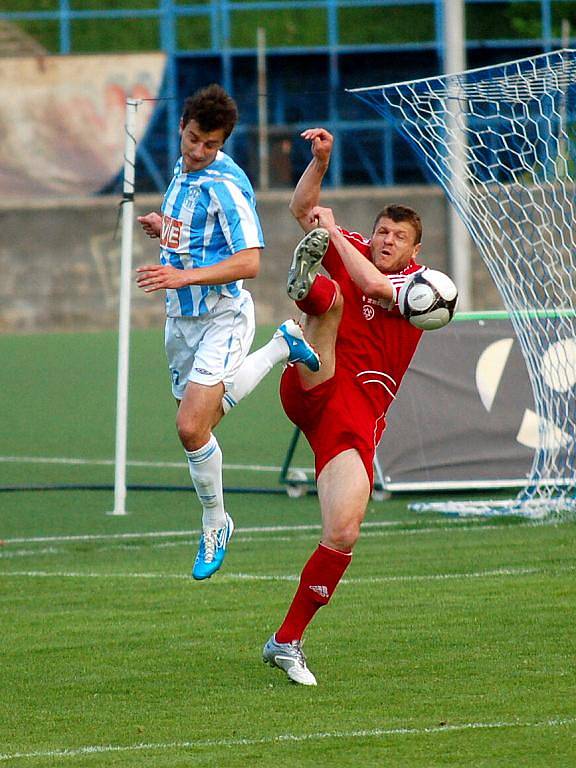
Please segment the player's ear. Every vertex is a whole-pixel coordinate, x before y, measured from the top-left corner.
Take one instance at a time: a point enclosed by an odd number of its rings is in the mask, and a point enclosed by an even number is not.
[[[419,253],[421,249],[422,243],[420,242],[415,245],[413,249],[412,258],[416,259],[416,258]]]
[[[182,134],[185,126],[184,125],[183,119],[181,116],[179,123],[179,135],[183,135]]]

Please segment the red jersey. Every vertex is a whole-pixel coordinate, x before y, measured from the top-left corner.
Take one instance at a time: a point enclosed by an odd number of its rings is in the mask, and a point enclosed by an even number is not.
[[[401,315],[396,304],[390,311],[378,301],[366,297],[351,279],[335,247],[330,243],[322,263],[330,275],[340,286],[344,300],[344,308],[337,335],[335,372],[334,376],[309,390],[303,389],[297,369],[289,366],[282,376],[280,394],[286,414],[305,434],[314,452],[317,477],[331,458],[348,449],[353,448],[359,452],[372,485],[374,453],[385,426],[385,415],[396,394],[422,334]],[[396,296],[409,275],[422,268],[412,260],[402,272],[387,274],[396,289]],[[342,230],[344,235],[366,258],[370,258],[370,241],[358,234]]]
[[[421,330],[414,327],[401,315],[397,306],[390,310],[376,300],[366,297],[350,277],[334,245],[331,242],[322,263],[330,275],[340,286],[344,299],[344,310],[338,332],[336,348],[336,376],[340,379],[347,379],[359,386],[359,390],[371,403],[376,419],[384,414],[393,400],[415,351],[422,334]],[[409,275],[420,269],[420,265],[412,260],[400,273],[386,273],[396,289],[396,296]],[[370,259],[370,241],[359,234],[342,230],[344,235],[366,258]]]

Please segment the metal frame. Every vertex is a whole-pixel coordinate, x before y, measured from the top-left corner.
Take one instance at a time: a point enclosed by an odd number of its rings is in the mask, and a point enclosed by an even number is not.
[[[177,127],[182,96],[179,92],[178,75],[192,57],[200,61],[207,56],[219,59],[222,84],[234,95],[234,73],[239,57],[257,56],[256,34],[251,48],[236,48],[232,46],[233,26],[238,16],[245,12],[259,11],[268,13],[285,9],[316,9],[326,14],[326,38],[324,44],[310,47],[269,46],[266,53],[270,56],[321,54],[326,57],[328,80],[328,115],[327,126],[337,138],[355,127],[353,122],[343,119],[336,95],[342,92],[341,71],[342,56],[352,53],[358,54],[430,51],[433,55],[428,76],[443,71],[445,61],[444,20],[444,0],[418,0],[418,6],[427,5],[433,10],[435,23],[434,40],[416,43],[346,45],[342,43],[339,16],[340,10],[362,7],[385,13],[388,6],[413,6],[416,0],[250,0],[244,3],[237,0],[211,0],[207,4],[187,3],[183,0],[150,0],[150,8],[80,9],[78,0],[58,0],[58,8],[50,11],[0,11],[0,20],[59,22],[59,54],[74,53],[73,22],[80,20],[148,19],[158,21],[161,47],[167,53],[167,66],[163,91],[166,126],[166,168],[159,169],[151,156],[139,156],[148,168],[156,186],[161,191],[178,151]],[[510,49],[539,49],[545,52],[567,43],[552,36],[553,6],[572,0],[527,0],[540,8],[541,38],[510,40],[466,40],[467,50],[506,48],[508,58]],[[193,17],[204,17],[209,23],[210,45],[202,49],[186,49],[178,45],[178,25],[180,20]],[[394,184],[397,176],[395,155],[387,138],[383,143],[382,161],[371,162],[369,178],[384,185]],[[326,185],[337,187],[344,185],[342,149],[344,142],[337,140]],[[466,6],[485,4],[494,0],[467,0]],[[234,147],[232,142],[227,148],[233,153]],[[378,129],[382,129],[383,121],[379,121]]]

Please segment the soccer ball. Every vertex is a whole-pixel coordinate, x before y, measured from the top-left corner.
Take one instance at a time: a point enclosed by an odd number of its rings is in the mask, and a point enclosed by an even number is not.
[[[414,326],[422,330],[435,330],[443,327],[453,318],[458,299],[458,294],[456,286],[450,278],[440,271],[425,268],[411,275],[400,289],[398,300],[398,304],[401,314]]]

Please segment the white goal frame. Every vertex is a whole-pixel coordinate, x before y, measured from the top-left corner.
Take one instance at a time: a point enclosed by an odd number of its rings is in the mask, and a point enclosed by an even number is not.
[[[116,413],[114,503],[114,509],[107,514],[116,515],[127,515],[126,498],[127,494],[126,473],[127,450],[130,325],[134,212],[136,148],[136,112],[142,100],[127,98],[125,110],[125,137],[124,154],[122,212],[121,258],[120,280],[117,373]]]

